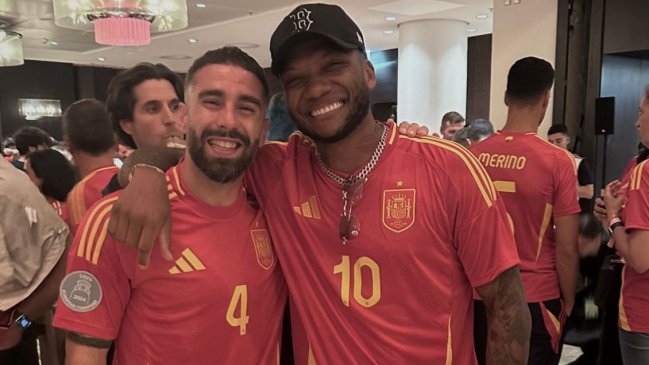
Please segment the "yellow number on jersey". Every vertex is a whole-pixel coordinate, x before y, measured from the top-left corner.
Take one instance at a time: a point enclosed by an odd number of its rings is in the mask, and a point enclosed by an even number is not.
[[[380,269],[377,263],[369,257],[361,257],[354,263],[354,272],[353,293],[355,301],[362,306],[368,308],[373,306],[379,301],[381,296],[380,273]],[[341,300],[345,306],[349,306],[350,280],[350,260],[349,256],[344,255],[340,264],[334,266],[333,271],[334,274],[341,274]],[[372,280],[372,294],[367,298],[362,295],[362,267],[366,267],[370,269]]]
[[[249,317],[247,314],[247,285],[240,285],[236,286],[229,305],[226,315],[226,319],[229,324],[234,327],[240,327],[240,335],[245,335],[248,322],[249,322]],[[240,308],[239,317],[235,317],[235,312],[238,305]]]

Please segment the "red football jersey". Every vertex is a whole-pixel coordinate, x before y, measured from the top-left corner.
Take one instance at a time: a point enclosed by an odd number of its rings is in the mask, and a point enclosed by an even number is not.
[[[182,180],[182,163],[168,172],[173,225],[171,250],[175,261],[165,261],[157,249],[153,250],[149,269],[139,269],[137,251],[121,243],[114,242],[106,232],[110,210],[119,193],[108,196],[90,209],[81,224],[69,253],[67,275],[62,284],[54,322],[55,326],[98,338],[115,339],[116,352],[114,364],[168,364],[199,365],[211,363],[226,364],[278,364],[282,319],[287,295],[286,286],[273,249],[262,213],[249,205],[244,189],[234,205],[227,207],[214,207],[197,200],[189,193]]]
[[[60,218],[69,226],[70,226],[70,216],[67,204],[66,203],[51,199],[47,199],[50,204]]]
[[[639,274],[627,265],[623,269],[622,285],[619,303],[619,325],[623,330],[644,333],[649,332],[649,297],[649,272]],[[626,230],[638,229],[649,230],[649,160],[645,160],[635,167],[628,180],[627,203],[622,213]]]
[[[537,302],[559,298],[560,292],[556,268],[556,251],[553,218],[576,214],[581,211],[577,199],[577,174],[573,156],[567,151],[555,146],[540,138],[534,133],[516,133],[500,131],[478,144],[473,146],[471,150],[487,170],[504,201],[512,224],[521,262],[521,272],[528,302]]]
[[[114,175],[118,173],[119,169],[115,166],[108,166],[93,171],[80,180],[73,188],[68,195],[67,202],[70,218],[70,229],[72,234],[75,234],[78,227],[87,210],[95,203],[103,197],[101,191],[109,182]]]
[[[409,138],[398,135],[394,124],[390,124],[385,148],[376,166],[369,175],[352,210],[360,225],[360,235],[345,244],[340,243],[339,226],[342,209],[342,187],[327,176],[320,168],[314,145],[300,133],[291,136],[287,145],[276,143],[263,146],[245,183],[258,197],[266,215],[288,285],[294,312],[302,323],[308,340],[306,351],[297,343],[295,363],[349,364],[474,364],[472,287],[478,287],[493,281],[501,272],[519,264],[511,231],[506,221],[504,208],[487,174],[471,153],[457,144],[436,138]]]

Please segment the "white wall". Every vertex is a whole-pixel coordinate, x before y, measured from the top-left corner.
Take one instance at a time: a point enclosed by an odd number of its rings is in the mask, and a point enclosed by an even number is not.
[[[526,56],[533,56],[545,59],[554,66],[556,51],[556,37],[558,6],[558,0],[522,0],[516,5],[513,0],[509,6],[504,6],[505,0],[494,0],[491,81],[490,118],[496,129],[501,129],[505,124],[507,109],[504,103],[504,96],[508,70],[515,61]],[[541,125],[538,132],[541,137],[545,137],[548,129],[552,123],[552,113],[553,107],[552,98],[544,120]]]

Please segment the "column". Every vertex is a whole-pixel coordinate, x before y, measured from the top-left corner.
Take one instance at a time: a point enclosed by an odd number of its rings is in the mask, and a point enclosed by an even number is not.
[[[442,116],[449,111],[456,111],[463,115],[466,115],[467,71],[467,47],[466,22],[458,20],[435,19],[437,20],[420,20],[399,24],[398,92],[397,113],[399,121],[411,121],[428,126],[431,131],[439,131]]]

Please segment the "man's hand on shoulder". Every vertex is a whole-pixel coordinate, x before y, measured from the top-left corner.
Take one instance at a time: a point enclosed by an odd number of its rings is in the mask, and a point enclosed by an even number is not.
[[[413,123],[402,121],[398,127],[398,131],[400,135],[404,135],[410,137],[419,137],[428,136],[429,130],[427,126],[421,126],[417,123]],[[393,118],[388,120],[394,122]]]

